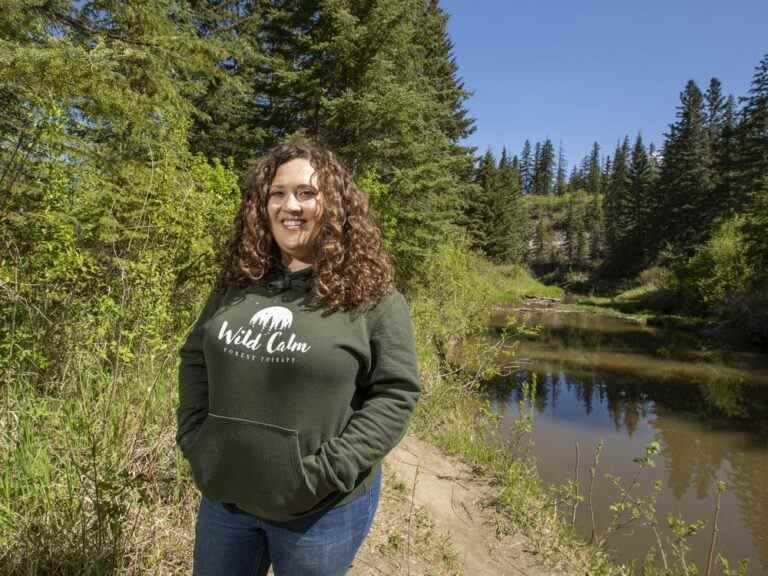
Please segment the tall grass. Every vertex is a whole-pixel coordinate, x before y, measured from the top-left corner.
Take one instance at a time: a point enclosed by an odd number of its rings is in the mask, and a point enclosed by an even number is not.
[[[5,389],[2,422],[0,481],[0,574],[84,574],[169,572],[186,565],[190,550],[189,529],[195,511],[196,495],[174,441],[176,389],[173,356],[140,356],[116,375],[83,350],[68,359],[61,379],[41,394],[21,381],[14,381]]]

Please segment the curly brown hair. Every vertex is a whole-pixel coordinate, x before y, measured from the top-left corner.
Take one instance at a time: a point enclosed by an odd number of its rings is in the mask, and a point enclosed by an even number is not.
[[[289,143],[278,144],[270,149],[250,166],[246,176],[245,192],[229,239],[222,254],[223,265],[216,283],[217,289],[263,283],[280,260],[280,249],[271,233],[267,208],[268,191],[279,166],[292,159],[301,158],[308,160],[318,175],[319,189],[323,197],[323,212],[320,218],[320,230],[314,243],[312,305],[323,306],[331,313],[338,309],[359,310],[372,306],[394,286],[391,256],[383,246],[380,230],[370,209],[367,197],[356,185],[344,164],[328,148],[303,138]]]

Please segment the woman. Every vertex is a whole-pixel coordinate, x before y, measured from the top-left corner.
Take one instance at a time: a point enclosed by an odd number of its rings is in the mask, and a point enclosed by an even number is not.
[[[181,351],[177,442],[188,461],[202,497],[197,518],[193,573],[200,575],[266,574],[271,563],[276,576],[333,576],[345,574],[374,519],[381,485],[381,459],[401,440],[421,389],[408,304],[393,284],[391,263],[369,211],[367,199],[332,152],[307,142],[275,146],[251,168],[221,274]]]

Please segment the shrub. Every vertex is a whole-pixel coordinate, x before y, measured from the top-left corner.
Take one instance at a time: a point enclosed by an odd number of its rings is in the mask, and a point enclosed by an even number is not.
[[[707,243],[698,249],[683,265],[680,272],[681,289],[686,300],[695,306],[702,305],[711,310],[721,310],[729,307],[734,302],[740,302],[749,295],[753,282],[755,271],[748,257],[743,228],[745,218],[741,215],[736,215],[722,223]]]

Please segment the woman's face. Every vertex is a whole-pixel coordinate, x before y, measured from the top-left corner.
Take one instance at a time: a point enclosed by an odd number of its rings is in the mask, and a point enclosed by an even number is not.
[[[285,265],[295,259],[304,263],[311,263],[314,242],[319,232],[323,198],[316,185],[317,176],[309,161],[301,158],[296,158],[282,164],[278,167],[268,192],[267,207],[270,229],[275,240],[280,247]]]

